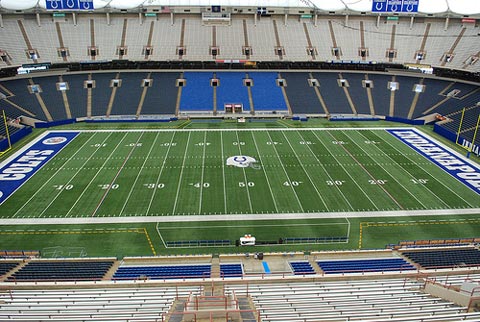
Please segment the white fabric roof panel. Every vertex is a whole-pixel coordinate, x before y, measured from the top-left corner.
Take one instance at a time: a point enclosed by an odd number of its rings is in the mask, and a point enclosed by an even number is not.
[[[107,6],[117,9],[132,9],[141,6],[145,7],[152,6],[209,6],[214,5],[244,7],[310,7],[305,1],[299,0],[266,0],[262,1],[254,0],[93,0],[95,9],[101,9]],[[432,14],[450,12],[465,15],[473,15],[480,14],[480,0],[419,0],[419,5],[418,9],[420,13]],[[373,0],[308,0],[321,10],[326,11],[335,11],[340,12],[348,9],[350,12],[366,12],[371,11]],[[46,0],[0,0],[0,8],[11,10],[25,10],[33,8],[37,6],[41,8],[46,8]]]

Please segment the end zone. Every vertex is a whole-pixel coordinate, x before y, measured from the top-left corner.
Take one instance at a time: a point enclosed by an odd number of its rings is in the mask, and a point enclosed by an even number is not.
[[[0,167],[0,205],[19,188],[50,160],[77,136],[80,132],[48,132],[47,134],[39,138],[31,145],[27,146],[5,162]]]

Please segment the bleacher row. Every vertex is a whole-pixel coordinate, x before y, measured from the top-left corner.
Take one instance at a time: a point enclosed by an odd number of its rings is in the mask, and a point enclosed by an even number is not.
[[[104,14],[77,14],[75,19],[68,14],[63,18],[52,18],[51,14],[30,15],[3,14],[0,38],[4,40],[1,45],[0,67],[18,64],[31,63],[35,60],[54,62],[127,59],[132,60],[179,60],[181,55],[184,60],[209,61],[217,59],[250,59],[254,61],[272,61],[345,60],[385,62],[417,62],[419,56],[418,51],[422,52],[421,63],[452,68],[479,70],[479,63],[471,60],[478,56],[478,48],[474,40],[477,35],[477,29],[474,23],[465,24],[458,18],[451,17],[446,28],[444,18],[425,18],[417,17],[412,22],[409,17],[400,17],[395,21],[387,20],[386,15],[379,21],[373,16],[361,16],[349,15],[348,23],[343,16],[320,15],[315,24],[313,19],[302,19],[292,14],[286,21],[282,11],[280,15],[263,16],[254,22],[253,15],[233,15],[231,25],[216,28],[202,24],[200,15],[186,15],[176,14],[172,21],[169,14],[160,14],[154,18],[140,20],[136,14],[110,14],[107,20]],[[244,52],[245,38],[248,39],[249,53]],[[212,46],[216,48],[216,56],[212,51]],[[281,56],[276,49],[279,45]],[[445,53],[450,53],[448,60]]]
[[[406,271],[421,269],[431,269],[459,267],[471,267],[480,266],[480,251],[476,248],[430,249],[418,249],[402,251],[400,257],[353,259],[345,260],[316,260],[319,271],[325,274],[340,274],[374,272]],[[6,281],[13,282],[43,280],[99,280],[103,278],[113,265],[113,260],[67,261],[57,260],[53,261],[43,260],[31,260],[24,266],[14,261],[6,260],[0,264],[0,272],[2,276],[7,276]],[[211,278],[211,264],[179,265],[137,265],[125,264],[118,267],[113,274],[111,280],[165,279],[179,278],[183,279],[194,278]],[[220,263],[220,277],[241,277],[245,274],[241,263]],[[294,275],[316,274],[316,272],[309,261],[291,260],[289,264]]]
[[[43,121],[56,121],[68,119],[100,116],[105,117],[124,115],[166,115],[204,113],[202,114],[224,113],[239,107],[236,113],[283,113],[319,115],[337,114],[399,117],[405,119],[414,119],[433,113],[449,116],[459,112],[462,108],[475,106],[480,100],[480,86],[471,84],[425,77],[392,76],[371,73],[303,72],[186,72],[182,74],[175,72],[127,72],[117,73],[66,74],[60,77],[38,77],[0,81],[0,91],[6,92],[5,98],[0,100],[0,109],[4,109],[9,117],[28,116]],[[390,90],[394,82],[396,91]],[[45,105],[49,115],[41,108]]]

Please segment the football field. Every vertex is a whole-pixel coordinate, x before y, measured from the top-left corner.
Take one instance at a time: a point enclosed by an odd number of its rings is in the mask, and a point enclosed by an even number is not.
[[[345,129],[156,130],[77,131],[75,138],[8,197],[0,206],[1,218],[52,218],[151,217],[153,222],[164,216],[235,215],[253,219],[258,215],[270,215],[274,218],[313,214],[370,212],[395,211],[462,209],[480,208],[479,193],[400,140],[385,129]]]

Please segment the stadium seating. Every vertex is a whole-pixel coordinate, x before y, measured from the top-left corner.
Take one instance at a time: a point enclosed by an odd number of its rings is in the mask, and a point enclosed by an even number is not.
[[[65,261],[60,260],[56,261],[32,261],[8,278],[7,280],[11,282],[14,281],[57,280],[67,281],[74,280],[97,280],[101,279],[112,265],[114,261]]]
[[[292,109],[292,113],[297,114],[326,114],[322,107],[318,98],[317,97],[313,88],[309,86],[308,82],[309,76],[307,73],[300,73],[286,72],[281,75],[286,79],[287,85],[285,88],[289,99],[290,105]]]
[[[430,268],[443,268],[461,266],[480,266],[480,251],[477,249],[447,249],[443,250],[425,250],[405,251],[401,254],[410,260],[419,264],[423,268],[429,269]]]
[[[217,111],[224,111],[224,104],[242,104],[244,112],[250,112],[250,104],[248,96],[247,88],[243,83],[243,79],[245,78],[245,74],[240,72],[216,72],[216,78],[219,79],[219,85],[217,88]]]
[[[179,265],[157,266],[120,266],[113,276],[113,279],[138,279],[145,278],[152,279],[197,278],[206,278],[210,277],[211,268],[211,264],[199,265]]]
[[[243,276],[244,273],[242,264],[220,264],[220,276],[223,277],[239,277]]]
[[[263,111],[287,111],[287,107],[280,87],[276,83],[277,76],[276,73],[270,72],[252,72],[248,75],[253,81],[253,86],[251,87],[254,109],[256,112]]]
[[[181,98],[180,107],[180,112],[189,111],[194,111],[213,112],[213,88],[210,83],[213,75],[211,72],[184,72],[184,78],[186,79],[186,83],[182,90],[182,94]]]
[[[175,287],[125,288],[102,288],[98,289],[84,288],[71,289],[67,288],[44,290],[12,290],[8,293],[4,292],[0,293],[0,320],[5,321],[9,320],[48,321],[52,320],[57,321],[161,321],[169,311],[174,303],[176,298],[199,294],[203,288],[199,286],[177,286]]]
[[[344,260],[320,261],[316,262],[325,274],[346,273],[371,272],[401,271],[411,270],[415,270],[416,268],[402,258],[377,258],[373,259],[366,259]]]
[[[143,104],[142,115],[150,115],[167,114],[174,115],[178,90],[174,83],[179,76],[179,73],[173,72],[171,73],[152,73],[153,85],[148,91]]]
[[[296,275],[315,274],[315,272],[311,265],[308,261],[299,261],[295,262],[289,262],[291,268],[295,276]]]
[[[248,293],[259,311],[262,321],[382,321],[386,320],[401,321],[425,321],[430,318],[434,321],[445,321],[449,319],[462,318],[474,320],[479,317],[480,313],[466,313],[466,309],[451,302],[436,298],[424,293],[420,289],[422,285],[413,280],[395,279],[373,279],[365,280],[301,283],[287,283],[275,284],[271,283],[240,285],[225,285],[226,293],[234,292],[237,297]]]
[[[18,265],[18,262],[0,262],[0,276],[4,275],[5,274]]]

